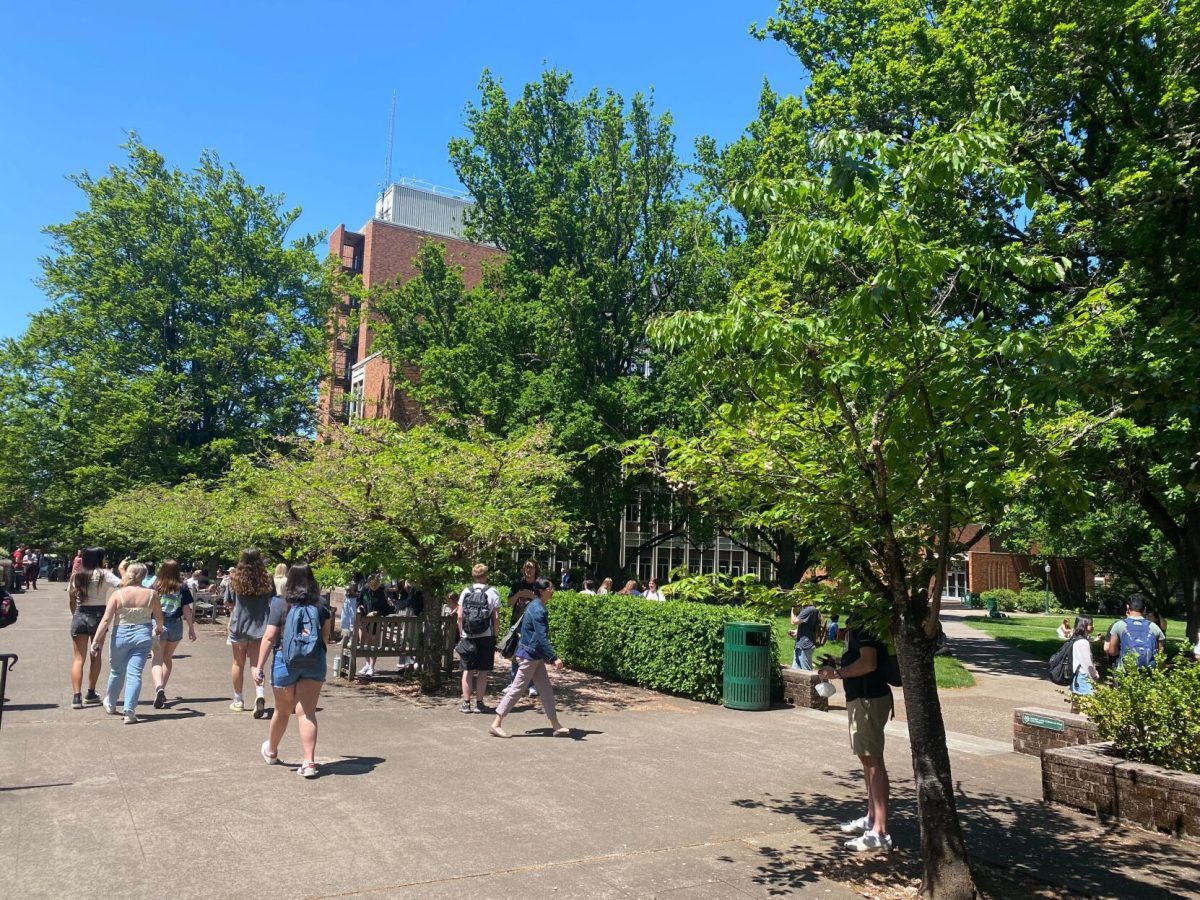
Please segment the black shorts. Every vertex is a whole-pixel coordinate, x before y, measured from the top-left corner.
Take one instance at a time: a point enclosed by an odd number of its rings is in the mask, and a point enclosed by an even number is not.
[[[105,606],[92,605],[77,607],[72,617],[71,624],[71,636],[94,636],[105,610]]]
[[[496,640],[494,636],[474,637],[469,639],[474,646],[474,651],[464,655],[460,655],[461,667],[463,671],[492,671],[494,667]]]

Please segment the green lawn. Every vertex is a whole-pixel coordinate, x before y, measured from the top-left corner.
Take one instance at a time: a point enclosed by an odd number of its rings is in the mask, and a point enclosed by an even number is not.
[[[975,683],[973,676],[958,660],[948,656],[939,656],[934,659],[936,682],[939,688],[955,688],[972,687]],[[789,617],[785,615],[775,618],[775,629],[777,648],[777,657],[781,665],[791,665],[794,655],[794,640],[786,633],[792,628]],[[844,651],[844,645],[837,641],[831,641],[816,649],[814,662],[819,663],[820,658],[827,653],[838,659]]]
[[[1048,660],[1062,645],[1062,641],[1056,631],[1064,616],[1024,616],[1001,619],[989,619],[981,615],[965,619],[967,624],[984,632],[1039,659]],[[1094,633],[1098,643],[1116,617],[1093,617]],[[1167,622],[1168,645],[1179,643],[1182,626],[1179,622]]]

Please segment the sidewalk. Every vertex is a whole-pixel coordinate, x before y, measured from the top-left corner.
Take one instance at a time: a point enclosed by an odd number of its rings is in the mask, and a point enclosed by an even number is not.
[[[331,682],[322,696],[318,758],[325,776],[306,782],[288,768],[264,766],[257,753],[267,724],[228,710],[228,653],[221,626],[201,626],[197,644],[183,645],[169,693],[183,698],[160,712],[149,707],[150,686],[143,691],[142,724],[126,726],[100,709],[70,710],[66,598],[60,584],[20,596],[21,622],[0,633],[0,652],[20,653],[0,734],[0,860],[6,897],[160,896],[286,898],[299,896],[680,898],[811,897],[896,896],[877,885],[919,873],[911,765],[903,722],[890,726],[887,758],[893,779],[893,832],[899,848],[890,858],[846,858],[833,824],[862,813],[862,776],[847,746],[845,712],[809,713],[786,709],[747,714],[646,692],[647,702],[561,711],[576,740],[545,738],[545,719],[522,703],[506,723],[519,738],[502,742],[486,735],[487,717],[455,713],[453,701],[416,703]],[[1002,869],[1059,885],[1045,895],[1158,897],[1191,892],[1200,856],[1196,846],[1140,832],[1104,829],[1095,820],[1040,805],[1040,767],[1034,759],[1005,752],[1001,742],[958,731],[950,735],[954,774],[971,852]],[[285,762],[299,762],[294,723],[280,751]]]

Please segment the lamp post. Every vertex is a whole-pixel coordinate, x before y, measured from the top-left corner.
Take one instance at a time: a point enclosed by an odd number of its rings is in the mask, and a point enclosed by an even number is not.
[[[1044,566],[1044,575],[1045,612],[1049,616],[1050,610],[1048,584],[1049,575],[1051,571],[1051,566],[1048,561]]]

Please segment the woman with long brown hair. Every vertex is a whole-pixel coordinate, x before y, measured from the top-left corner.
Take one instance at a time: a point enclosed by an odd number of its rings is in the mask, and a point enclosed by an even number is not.
[[[152,671],[155,687],[154,709],[162,709],[166,701],[165,690],[173,669],[173,656],[183,637],[183,626],[186,621],[189,640],[194,642],[197,638],[194,626],[193,598],[190,590],[183,580],[177,560],[169,559],[160,564],[151,587],[158,594],[163,614],[164,634],[153,643]]]
[[[255,548],[246,548],[231,573],[230,584],[233,600],[229,623],[229,637],[233,658],[231,676],[234,695],[230,710],[244,711],[243,690],[247,660],[252,664],[258,659],[274,592],[274,582],[267,570],[261,552]],[[265,713],[265,701],[263,685],[257,684],[253,716],[260,719]]]
[[[105,611],[110,595],[121,586],[120,579],[105,567],[105,550],[102,546],[80,550],[80,565],[71,578],[68,591],[69,607],[72,614],[70,632],[73,644],[73,657],[71,673],[72,693],[72,709],[83,709],[84,702],[97,703],[100,699],[95,690],[101,668],[101,654],[92,655],[86,697],[81,696],[84,659],[89,655],[90,645]]]

